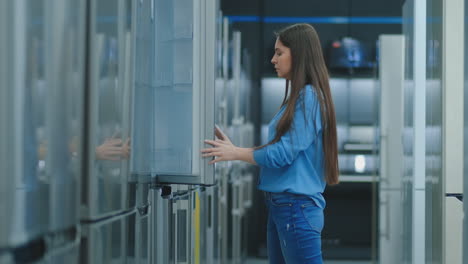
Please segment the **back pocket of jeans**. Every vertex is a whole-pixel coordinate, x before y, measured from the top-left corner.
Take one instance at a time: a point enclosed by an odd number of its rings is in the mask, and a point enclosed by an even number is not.
[[[312,230],[313,230],[320,233],[322,230],[324,226],[324,220],[323,209],[320,208],[315,205],[316,204],[312,202],[310,203],[302,204],[301,206],[301,210],[305,219],[306,219],[308,223]]]

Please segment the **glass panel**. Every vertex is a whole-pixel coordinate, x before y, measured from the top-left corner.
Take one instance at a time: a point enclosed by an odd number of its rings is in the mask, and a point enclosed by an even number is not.
[[[155,2],[155,13],[153,18],[151,1],[142,1],[138,8],[142,18],[138,18],[135,91],[135,98],[138,103],[135,107],[134,142],[136,155],[133,160],[133,172],[137,175],[147,176],[160,174],[187,175],[192,175],[192,160],[193,124],[192,120],[193,106],[193,4],[192,0],[161,0]]]
[[[192,172],[192,156],[193,128],[193,120],[192,116],[194,91],[193,80],[193,67],[194,63],[193,52],[193,0],[156,0],[156,60],[155,71],[157,77],[154,81],[155,97],[155,139],[154,152],[155,174],[190,175]]]
[[[88,217],[94,219],[116,211],[123,210],[129,206],[127,202],[128,166],[130,143],[129,137],[130,131],[130,117],[131,87],[129,82],[131,65],[130,52],[130,32],[128,12],[128,1],[124,0],[115,1],[110,0],[91,1],[91,12],[90,51],[91,56],[89,60],[91,70],[89,87],[90,91],[89,135],[90,141],[90,171],[88,180],[86,198],[87,205],[90,209]]]
[[[214,165],[208,165],[206,159],[201,159],[199,151],[202,147],[204,138],[213,138],[213,116],[213,96],[215,52],[215,24],[194,20],[194,14],[205,16],[207,21],[214,21],[215,12],[211,8],[215,9],[210,0],[204,5],[197,1],[191,0],[143,0],[138,2],[139,14],[136,44],[135,101],[133,131],[133,149],[136,154],[132,161],[132,173],[142,181],[149,181],[151,177],[157,177],[159,182],[182,183],[212,183]]]
[[[136,1],[136,29],[135,33],[136,37],[135,50],[135,78],[134,83],[135,87],[134,96],[136,104],[134,104],[133,120],[132,151],[132,172],[139,180],[148,181],[151,174],[155,169],[153,148],[155,135],[155,127],[153,121],[155,108],[154,97],[155,99],[154,80],[158,75],[154,69],[154,65],[155,61],[154,56],[155,49],[154,38],[155,38],[154,21],[152,17],[151,4],[150,0]]]

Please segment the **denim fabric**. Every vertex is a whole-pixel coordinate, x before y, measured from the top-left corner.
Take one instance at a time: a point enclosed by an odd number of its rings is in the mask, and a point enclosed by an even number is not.
[[[310,197],[299,195],[284,193],[273,193],[265,192],[267,207],[269,211],[267,229],[267,241],[269,261],[272,264],[278,264],[282,263],[291,264],[319,264],[323,263],[321,249],[321,233],[324,223],[323,209],[317,206],[315,202]]]

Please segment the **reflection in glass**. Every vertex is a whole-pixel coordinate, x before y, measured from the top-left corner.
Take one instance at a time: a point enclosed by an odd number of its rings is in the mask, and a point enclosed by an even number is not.
[[[89,97],[89,142],[90,146],[88,158],[89,172],[86,176],[84,187],[83,198],[84,205],[88,208],[88,213],[84,217],[88,219],[96,219],[126,209],[129,205],[126,200],[130,199],[128,192],[129,171],[128,166],[131,151],[130,128],[130,120],[131,86],[129,81],[131,65],[130,52],[131,39],[128,12],[129,6],[125,0],[117,1],[106,0],[102,1],[90,1],[91,18],[90,43],[90,51],[89,66],[90,70]]]
[[[83,39],[85,17],[83,3],[78,1],[51,1],[2,1],[0,8],[1,25],[0,32],[0,49],[1,53],[0,70],[1,87],[0,98],[0,144],[4,150],[0,156],[0,167],[3,173],[9,176],[0,180],[0,207],[2,212],[11,212],[0,219],[0,248],[12,247],[43,234],[66,229],[76,225],[78,220],[77,188],[79,181],[80,170],[82,105],[83,89],[82,83],[84,47],[78,39]]]

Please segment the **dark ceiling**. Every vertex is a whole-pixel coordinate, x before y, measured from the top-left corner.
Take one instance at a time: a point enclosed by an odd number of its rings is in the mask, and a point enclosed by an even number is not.
[[[316,29],[319,34],[325,52],[332,41],[344,36],[348,36],[358,39],[373,49],[375,53],[375,44],[380,34],[402,34],[402,25],[398,23],[394,24],[378,23],[386,18],[402,18],[402,1],[374,0],[291,0],[287,1],[281,0],[221,0],[221,9],[224,16],[254,16],[260,20],[265,17],[284,18],[289,19],[301,17],[306,19],[315,18],[332,17],[351,18],[370,17],[375,19],[376,23],[353,23],[349,24],[329,23],[311,23]],[[259,80],[263,77],[275,75],[270,63],[270,58],[273,53],[275,38],[274,32],[291,24],[287,23],[238,22],[234,21],[230,24],[232,30],[238,30],[242,32],[242,44],[244,49],[248,51],[251,68],[251,75],[253,79]]]

